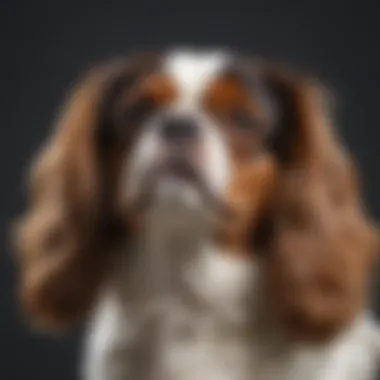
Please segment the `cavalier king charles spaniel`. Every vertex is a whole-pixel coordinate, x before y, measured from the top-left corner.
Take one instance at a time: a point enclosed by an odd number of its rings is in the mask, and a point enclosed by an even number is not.
[[[173,50],[165,52],[136,54],[91,70],[73,91],[50,138],[34,164],[32,172],[30,208],[18,225],[16,239],[20,272],[20,298],[38,328],[63,329],[84,321],[88,322],[83,361],[83,379],[92,380],[371,380],[380,356],[380,331],[369,312],[368,283],[376,260],[377,232],[362,205],[359,180],[353,161],[332,127],[325,92],[319,82],[283,66],[228,51]]]

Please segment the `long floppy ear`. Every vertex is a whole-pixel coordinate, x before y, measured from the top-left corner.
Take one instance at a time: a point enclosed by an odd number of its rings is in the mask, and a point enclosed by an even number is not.
[[[279,168],[278,180],[270,210],[262,219],[257,229],[256,242],[264,252],[265,281],[268,299],[275,316],[293,337],[309,340],[321,340],[330,338],[350,323],[366,304],[367,286],[372,265],[375,244],[377,236],[365,213],[361,200],[358,174],[350,155],[344,148],[332,126],[324,94],[318,82],[277,68],[268,67],[265,79],[275,101],[279,117],[273,141],[273,149]]]
[[[90,311],[101,283],[107,274],[112,260],[112,252],[126,235],[125,226],[113,211],[112,203],[115,184],[112,171],[109,166],[114,158],[107,150],[111,138],[110,127],[113,103],[120,91],[124,91],[126,86],[130,86],[135,78],[135,71],[141,71],[141,62],[147,61],[140,57],[123,61],[93,70],[79,84],[70,96],[52,135],[36,159],[31,172],[30,195],[30,206],[22,220],[17,224],[15,241],[20,272],[19,290],[23,305],[33,315],[35,323],[44,328],[65,328],[80,320]]]

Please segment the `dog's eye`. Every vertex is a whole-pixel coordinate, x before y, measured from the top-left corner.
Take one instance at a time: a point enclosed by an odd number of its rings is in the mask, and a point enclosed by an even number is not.
[[[154,110],[155,105],[152,99],[148,97],[141,98],[131,104],[130,104],[128,108],[124,110],[124,121],[132,125],[141,122],[148,114]]]
[[[229,121],[232,125],[240,130],[248,131],[254,129],[256,125],[256,121],[248,111],[244,110],[234,110],[229,116]]]

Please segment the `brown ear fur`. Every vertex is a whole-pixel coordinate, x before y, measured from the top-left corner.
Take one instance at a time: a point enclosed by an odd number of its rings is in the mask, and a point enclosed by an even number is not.
[[[263,218],[258,228],[258,241],[265,253],[265,280],[268,298],[275,315],[293,337],[309,340],[319,340],[328,339],[350,323],[366,304],[366,288],[373,261],[374,248],[377,235],[363,209],[357,172],[350,157],[335,134],[327,114],[322,91],[317,83],[277,68],[269,68],[267,74],[269,85],[273,90],[278,103],[280,113],[279,134],[274,140],[274,149],[278,159],[279,173],[271,209]]]
[[[63,328],[80,319],[90,310],[99,285],[106,275],[112,248],[109,237],[111,219],[105,214],[104,193],[104,180],[99,158],[96,136],[100,115],[100,108],[105,89],[110,80],[111,72],[108,68],[93,70],[74,91],[63,111],[53,135],[38,156],[32,169],[30,189],[31,194],[30,207],[23,219],[17,225],[15,238],[17,247],[20,270],[20,285],[19,289],[23,305],[33,316],[37,325],[46,328]]]

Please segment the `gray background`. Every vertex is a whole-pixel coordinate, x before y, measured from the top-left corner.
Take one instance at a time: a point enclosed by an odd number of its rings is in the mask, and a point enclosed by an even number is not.
[[[359,161],[365,182],[365,198],[373,217],[380,217],[379,143],[378,102],[380,98],[380,61],[378,40],[380,36],[380,3],[376,1],[325,0],[313,1],[289,0],[210,1],[192,2],[179,0],[175,1],[143,0],[108,1],[2,0],[0,4],[0,24],[1,52],[0,67],[1,119],[0,132],[1,198],[2,247],[0,259],[0,377],[6,380],[53,380],[75,379],[78,362],[80,331],[63,338],[44,337],[32,335],[21,321],[14,298],[15,272],[6,236],[8,223],[25,206],[25,194],[23,186],[23,172],[33,153],[46,134],[64,94],[76,76],[93,63],[124,52],[177,44],[211,46],[230,46],[246,51],[287,61],[321,76],[334,88],[339,100],[339,124],[345,140]]]

